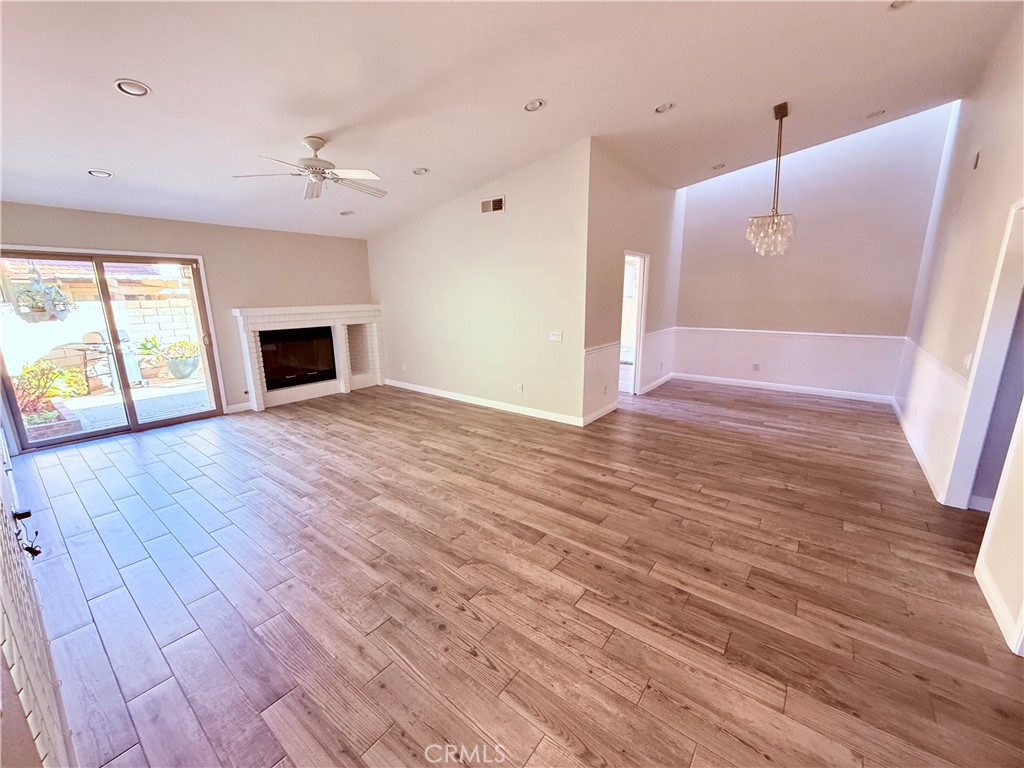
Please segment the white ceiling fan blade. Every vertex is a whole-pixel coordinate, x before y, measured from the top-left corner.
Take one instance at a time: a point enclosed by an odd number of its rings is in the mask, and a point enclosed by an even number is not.
[[[299,173],[276,173],[274,174],[259,174],[237,175],[232,176],[232,178],[243,178],[260,177],[283,176],[299,176],[304,175]]]
[[[332,169],[328,172],[340,178],[364,180],[381,180],[381,177],[372,171],[367,169]]]
[[[331,180],[336,183],[378,198],[384,198],[389,192],[362,183],[345,178],[336,178]]]
[[[287,165],[291,167],[296,168],[302,170],[302,167],[286,161],[284,161],[269,157],[260,155],[256,155],[261,159],[269,160],[275,162]]]
[[[311,178],[308,178],[305,185],[303,197],[305,200],[318,198],[321,196],[323,183],[319,181],[316,181]]]

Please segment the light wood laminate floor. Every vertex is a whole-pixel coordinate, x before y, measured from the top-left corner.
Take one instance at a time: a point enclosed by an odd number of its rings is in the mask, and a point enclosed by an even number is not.
[[[1022,662],[1005,648],[971,572],[986,518],[936,504],[889,407],[676,382],[643,397],[622,397],[619,411],[582,430],[384,387],[38,453],[16,460],[16,476],[45,554],[32,564],[81,765],[410,766],[455,763],[554,766],[1020,765],[1022,761]]]

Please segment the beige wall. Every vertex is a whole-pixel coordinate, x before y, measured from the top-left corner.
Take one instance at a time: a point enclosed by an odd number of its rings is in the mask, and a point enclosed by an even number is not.
[[[721,176],[687,188],[677,324],[681,326],[904,336],[906,331],[950,110],[948,105],[783,157],[780,212],[796,214],[796,238],[784,257],[759,258],[745,238],[747,217],[770,212],[774,170],[774,160]],[[766,141],[771,141],[773,125],[765,124]],[[789,120],[800,120],[797,108]]]
[[[0,239],[5,244],[103,250],[138,251],[196,255],[203,256],[227,404],[247,403],[245,377],[237,328],[231,309],[235,307],[366,303],[371,299],[366,244],[364,240],[309,235],[110,214],[3,202],[0,208]]]
[[[673,218],[676,190],[664,186],[641,173],[615,155],[600,138],[593,138],[591,149],[586,290],[586,347],[617,341],[620,337],[624,252],[629,250],[650,255],[648,302],[645,327],[648,332],[674,326],[675,321],[679,267],[678,254],[671,249]]]
[[[582,413],[585,275],[587,252],[587,208],[590,148],[589,138],[491,182],[447,204],[370,238],[369,249],[374,299],[382,304],[386,375],[391,380],[576,418]],[[503,213],[481,214],[480,200],[505,195],[507,208]],[[562,331],[563,342],[549,342],[549,331]],[[621,287],[621,262],[616,283]]]
[[[934,249],[924,255],[920,287],[908,334],[923,349],[965,376],[964,356],[974,353],[1010,206],[1024,196],[1024,32],[1020,11],[976,86],[962,101],[949,172],[938,212]],[[976,153],[981,152],[978,169],[974,169]]]

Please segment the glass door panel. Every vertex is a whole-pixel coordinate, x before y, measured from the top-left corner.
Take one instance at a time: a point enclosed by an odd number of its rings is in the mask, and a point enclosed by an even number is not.
[[[195,274],[194,262],[162,259],[148,261],[110,260],[102,259],[101,269],[109,294],[113,321],[118,330],[121,354],[132,401],[139,424],[154,424],[215,411],[217,403],[209,351],[206,319]]]
[[[119,368],[96,271],[92,259],[17,256],[5,253],[0,259],[0,349],[4,365],[4,385],[24,447],[55,444],[97,434],[127,430],[129,425]]]

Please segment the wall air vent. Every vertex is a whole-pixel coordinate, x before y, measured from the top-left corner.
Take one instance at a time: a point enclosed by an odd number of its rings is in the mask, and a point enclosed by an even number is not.
[[[501,212],[505,210],[505,199],[504,196],[485,200],[481,201],[481,212],[484,213]]]

